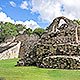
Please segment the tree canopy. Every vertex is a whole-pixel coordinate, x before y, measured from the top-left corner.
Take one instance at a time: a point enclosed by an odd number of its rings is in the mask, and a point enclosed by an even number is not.
[[[72,20],[79,25],[80,25],[80,20],[79,19],[77,20]]]
[[[0,43],[5,40],[6,37],[11,37],[15,36],[20,35],[20,31],[24,31],[24,28],[27,35],[28,33],[29,37],[31,34],[36,34],[41,37],[42,33],[43,35],[44,29],[40,28],[38,28],[34,29],[36,30],[32,30],[31,28],[27,28],[26,30],[26,27],[21,24],[13,24],[9,22],[4,22],[6,23],[0,22]]]
[[[6,23],[1,22],[0,25],[0,42],[5,41],[3,40],[7,37],[11,37],[16,36],[20,33],[18,32],[24,28],[24,27],[20,25],[16,25],[9,22],[4,22]]]
[[[41,37],[44,32],[44,29],[40,28],[36,28],[33,32],[34,33]]]

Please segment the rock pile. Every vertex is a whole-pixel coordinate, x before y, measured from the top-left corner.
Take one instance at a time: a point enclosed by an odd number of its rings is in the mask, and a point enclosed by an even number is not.
[[[41,39],[38,40],[37,44],[34,44],[32,48],[33,49],[28,52],[27,51],[23,58],[20,59],[17,63],[18,66],[27,66],[34,65],[40,67],[47,68],[51,68],[66,69],[79,69],[80,67],[80,48],[79,37],[78,39],[79,35],[78,28],[79,26],[73,22],[73,21],[66,18],[62,16],[63,17],[59,17],[55,18],[48,28],[47,28],[45,32],[42,36]],[[67,23],[65,23],[60,26],[59,25],[61,19],[62,19]]]

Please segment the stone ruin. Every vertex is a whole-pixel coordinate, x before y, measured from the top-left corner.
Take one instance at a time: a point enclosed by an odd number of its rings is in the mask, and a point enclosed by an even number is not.
[[[67,18],[62,16],[60,17],[55,18],[48,28],[46,30],[39,40],[38,41],[30,51],[25,53],[24,57],[20,59],[17,63],[17,66],[35,66],[43,68],[64,69],[79,69],[80,67],[80,36],[79,27],[80,29],[79,25],[78,25],[71,20],[70,20]],[[61,20],[63,20],[66,22],[61,25],[59,25],[59,24]]]
[[[11,38],[13,37],[10,38],[5,40],[5,42],[0,44],[0,60],[10,59],[17,58],[18,58],[19,54],[19,51],[21,43],[20,41],[15,42],[15,37]]]
[[[34,46],[37,42],[39,38],[39,36],[35,34],[31,34],[30,37],[27,33],[26,35],[26,32],[23,33],[18,35],[19,36],[13,37],[7,37],[4,41],[4,42],[0,44],[0,60],[1,60],[5,59],[3,60],[7,59],[20,58],[24,58],[22,57],[26,54],[24,53],[30,52],[33,48]]]
[[[30,36],[27,34],[26,33],[16,36],[16,41],[15,39],[16,42],[19,41],[21,42],[19,53],[19,58],[23,58],[24,57],[26,53],[30,52],[33,48],[34,46],[37,42],[39,38],[39,36],[35,34],[31,34]]]

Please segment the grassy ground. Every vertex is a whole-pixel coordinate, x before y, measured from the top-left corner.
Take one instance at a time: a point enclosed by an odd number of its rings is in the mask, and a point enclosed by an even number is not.
[[[0,63],[0,77],[2,77],[6,79],[7,80],[80,80],[80,71],[78,70],[62,70],[50,69],[46,69],[34,67],[17,67],[13,66],[16,64],[17,59],[13,59],[9,60],[1,60]]]

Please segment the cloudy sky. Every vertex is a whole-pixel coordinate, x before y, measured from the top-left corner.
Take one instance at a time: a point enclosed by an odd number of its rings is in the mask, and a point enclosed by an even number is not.
[[[80,19],[80,0],[0,0],[0,21],[9,22],[15,23],[18,24],[22,24],[26,25],[26,26],[31,28],[34,29],[38,27],[40,27],[44,28],[48,26],[52,20],[56,17],[62,16],[62,15],[71,19]]]

